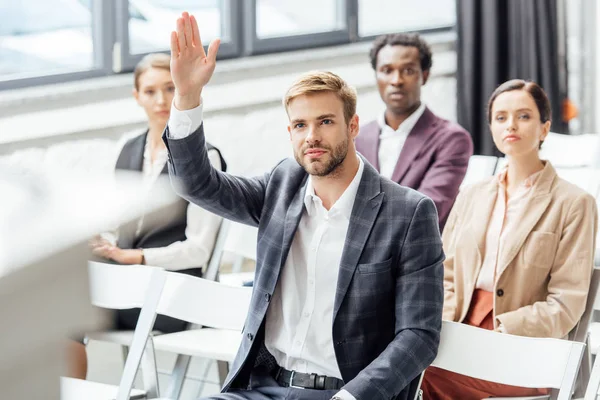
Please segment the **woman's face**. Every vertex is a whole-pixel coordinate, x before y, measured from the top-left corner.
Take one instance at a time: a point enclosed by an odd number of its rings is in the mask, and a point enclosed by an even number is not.
[[[532,96],[526,90],[515,90],[501,93],[495,100],[492,105],[491,122],[490,126],[494,142],[499,150],[507,156],[524,156],[538,154],[540,142],[546,138],[550,128],[551,122],[541,123],[539,110]]]
[[[139,76],[138,82],[139,90],[134,89],[133,93],[139,105],[143,108],[147,115],[150,122],[162,124],[166,124],[169,118],[171,106],[174,94],[175,88],[169,71],[161,68],[150,68]]]

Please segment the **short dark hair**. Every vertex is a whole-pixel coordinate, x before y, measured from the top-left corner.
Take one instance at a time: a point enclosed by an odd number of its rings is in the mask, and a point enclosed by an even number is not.
[[[421,70],[424,72],[430,70],[432,66],[432,54],[431,49],[427,42],[417,33],[396,33],[378,36],[374,41],[370,50],[370,54],[371,65],[374,70],[376,69],[377,61],[377,57],[380,50],[387,45],[394,46],[404,46],[415,47],[419,50]]]
[[[532,81],[527,81],[520,79],[514,79],[505,82],[496,88],[490,97],[487,107],[487,111],[488,123],[491,123],[492,119],[492,111],[493,103],[500,94],[510,91],[523,90],[529,93],[532,97],[539,111],[541,122],[545,123],[552,120],[552,115],[550,102],[544,90],[536,83]]]

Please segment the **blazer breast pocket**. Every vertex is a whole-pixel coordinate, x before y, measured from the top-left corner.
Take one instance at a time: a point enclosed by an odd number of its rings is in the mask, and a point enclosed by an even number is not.
[[[386,272],[390,272],[392,262],[392,258],[385,261],[376,263],[358,264],[358,272],[362,274],[374,274]]]
[[[554,261],[558,242],[558,235],[551,232],[546,232],[532,231],[530,234],[526,242],[524,250],[524,259],[527,266],[531,266],[539,268],[550,269]]]

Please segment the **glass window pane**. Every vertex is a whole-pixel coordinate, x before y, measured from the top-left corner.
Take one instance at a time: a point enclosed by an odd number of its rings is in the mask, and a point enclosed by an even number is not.
[[[259,39],[306,34],[327,32],[344,29],[346,24],[343,2],[339,0],[302,0],[300,7],[297,0],[257,0],[256,21],[257,35]]]
[[[13,77],[46,75],[92,69],[94,66],[91,11],[84,1],[74,0],[22,0],[18,1],[0,1],[0,77],[5,80],[9,76]]]
[[[359,0],[359,36],[369,36],[387,33],[414,31],[454,25],[456,21],[456,0],[430,0],[418,2],[410,0]]]
[[[167,50],[170,46],[170,32],[176,29],[176,21],[183,11],[187,11],[195,16],[199,25],[203,43],[207,45],[213,39],[219,37],[223,42],[228,41],[228,33],[222,23],[223,18],[226,14],[225,8],[228,4],[228,0],[129,0],[129,32],[130,54],[136,54]]]

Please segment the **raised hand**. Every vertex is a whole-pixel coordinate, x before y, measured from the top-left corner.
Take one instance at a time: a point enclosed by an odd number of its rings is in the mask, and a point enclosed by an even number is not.
[[[217,52],[221,41],[217,38],[211,42],[208,48],[208,54],[204,51],[197,22],[194,16],[190,16],[187,12],[183,12],[181,17],[177,19],[177,32],[173,31],[171,35],[171,74],[176,88],[175,99],[175,107],[180,110],[186,110],[199,106],[201,92],[203,88],[209,81],[215,69]]]

